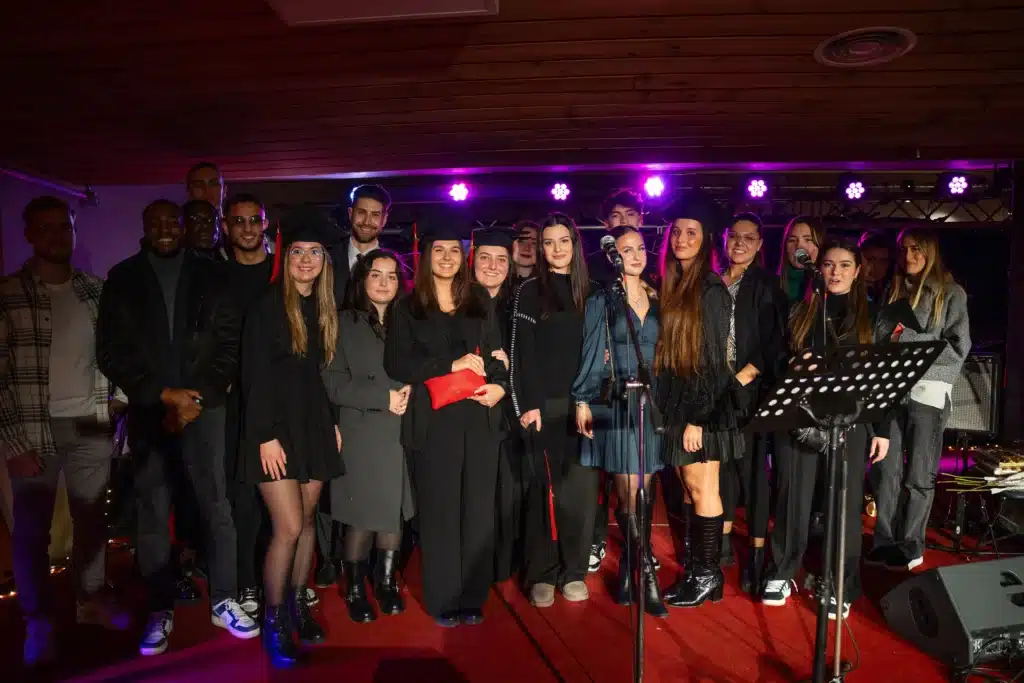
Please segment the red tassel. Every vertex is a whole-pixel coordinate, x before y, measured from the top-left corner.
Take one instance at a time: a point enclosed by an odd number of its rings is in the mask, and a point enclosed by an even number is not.
[[[544,452],[545,463],[548,479],[548,504],[552,541],[558,541],[558,536],[555,512],[555,498],[548,455],[546,449]]]
[[[282,238],[281,234],[280,223],[278,223],[277,231],[275,237],[275,251],[271,277],[270,280],[271,283],[277,282],[280,277],[283,263],[282,244]]]
[[[413,254],[414,276],[418,271],[420,258],[419,249],[419,239],[417,225],[414,221],[412,226],[413,240]]]
[[[602,507],[602,509],[605,505],[605,501],[606,481],[605,479],[606,475],[603,471],[599,473],[598,505]]]

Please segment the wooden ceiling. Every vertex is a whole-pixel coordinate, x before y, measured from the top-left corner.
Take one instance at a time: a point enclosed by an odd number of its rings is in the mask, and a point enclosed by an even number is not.
[[[263,0],[148,0],[136,2],[40,0],[6,4],[0,29],[0,90],[8,99],[0,109],[0,165],[83,184],[180,182],[187,167],[198,160],[213,159],[232,180],[462,167],[524,167],[571,164],[807,162],[1024,158],[1024,8],[1019,0],[860,0],[853,2],[778,0],[501,0],[499,16],[487,19],[288,27]],[[911,53],[885,66],[850,70],[824,67],[812,58],[817,45],[834,34],[869,26],[899,26],[916,32],[919,44]]]

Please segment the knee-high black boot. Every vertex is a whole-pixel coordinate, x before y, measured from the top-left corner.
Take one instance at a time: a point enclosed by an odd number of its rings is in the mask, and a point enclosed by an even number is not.
[[[655,569],[653,550],[651,544],[653,522],[654,502],[652,497],[646,500],[644,515],[644,536],[646,551],[644,559],[647,571],[644,575],[645,605],[645,611],[652,616],[663,618],[668,617],[668,610],[663,602],[658,582],[657,573]]]
[[[635,552],[629,552],[636,549],[635,537],[631,530],[628,514],[620,510],[616,510],[615,515],[618,525],[623,537],[620,555],[618,573],[616,584],[616,602],[621,605],[629,605],[633,603],[632,578],[632,571],[636,556]]]
[[[374,576],[374,590],[376,599],[382,614],[387,615],[396,615],[402,613],[405,608],[396,574],[397,573],[398,555],[397,551],[377,551],[377,561]]]
[[[343,568],[346,582],[344,597],[350,618],[357,623],[366,623],[374,621],[376,616],[367,596],[366,589],[366,580],[365,565],[363,561],[352,562],[344,561]]]
[[[722,534],[722,516],[710,517],[695,516],[692,522],[691,546],[692,558],[691,565],[687,567],[686,578],[682,583],[679,591],[666,599],[669,605],[677,607],[697,607],[709,599],[713,602],[719,602],[723,596],[724,577],[719,566]]]
[[[680,568],[675,582],[665,589],[663,596],[666,602],[672,605],[686,582],[691,571],[692,557],[691,549],[695,514],[693,504],[684,502],[682,507],[683,515],[683,530],[681,547],[676,547],[677,563]]]

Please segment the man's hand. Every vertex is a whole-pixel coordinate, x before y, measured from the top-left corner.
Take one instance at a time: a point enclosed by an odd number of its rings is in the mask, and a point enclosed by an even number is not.
[[[7,460],[7,465],[9,474],[12,479],[19,478],[25,478],[37,476],[42,473],[42,462],[37,452],[33,449],[25,452]]]
[[[870,451],[870,462],[874,464],[884,459],[888,455],[889,439],[878,437],[874,437],[871,442]]]
[[[538,409],[534,409],[524,413],[520,419],[520,424],[524,429],[528,429],[531,424],[534,425],[537,431],[541,431],[542,425],[542,420],[541,411]]]
[[[160,399],[163,404],[173,409],[178,415],[179,420],[186,424],[190,423],[198,417],[202,409],[200,402],[202,397],[198,391],[179,388],[166,388],[161,392]]]
[[[113,420],[125,414],[128,409],[128,405],[120,400],[114,399],[108,403],[108,413],[112,421]]]

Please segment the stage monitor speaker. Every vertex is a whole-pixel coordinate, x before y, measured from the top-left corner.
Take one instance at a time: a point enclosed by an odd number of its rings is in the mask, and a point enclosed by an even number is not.
[[[1002,380],[1001,358],[995,353],[972,353],[967,357],[960,373],[953,385],[951,401],[951,411],[945,430],[967,433],[995,435],[998,431],[1000,391]]]
[[[933,569],[915,576],[895,587],[882,599],[881,607],[887,623],[895,632],[935,658],[954,668],[967,668],[1018,649],[1024,639],[1024,558],[1012,558]]]

